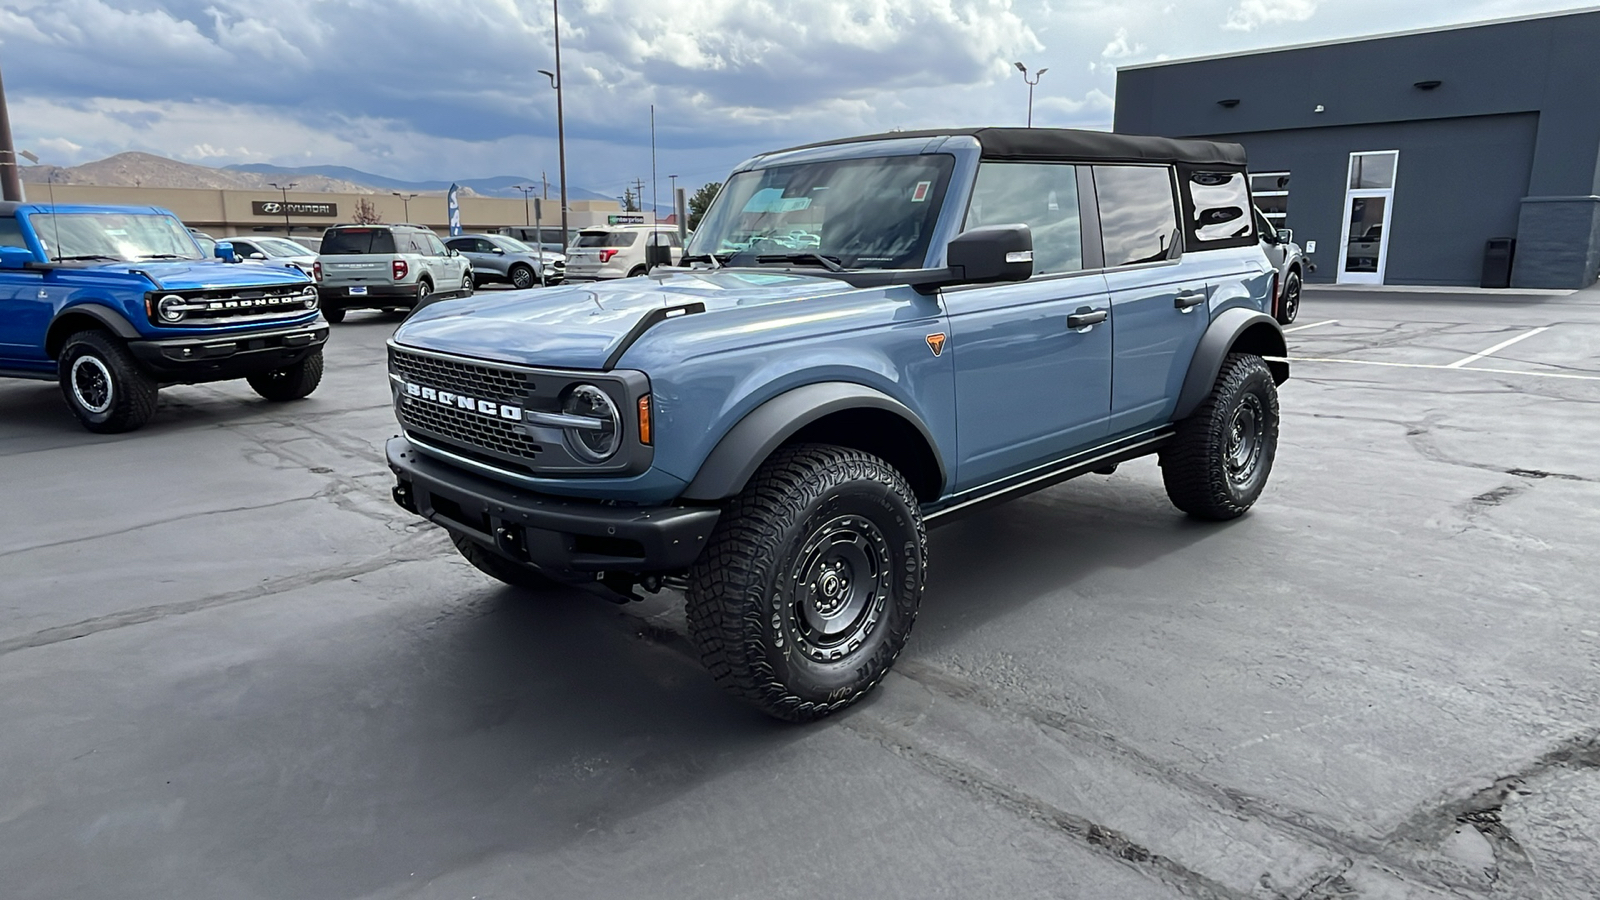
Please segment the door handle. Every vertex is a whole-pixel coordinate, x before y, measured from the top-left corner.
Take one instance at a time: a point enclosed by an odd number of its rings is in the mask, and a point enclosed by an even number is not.
[[[1067,317],[1067,327],[1074,329],[1085,329],[1105,321],[1108,317],[1108,311],[1104,309],[1095,310],[1088,307],[1083,307]]]
[[[1175,297],[1174,305],[1176,309],[1186,311],[1205,302],[1207,298],[1206,291],[1189,291],[1179,292]]]

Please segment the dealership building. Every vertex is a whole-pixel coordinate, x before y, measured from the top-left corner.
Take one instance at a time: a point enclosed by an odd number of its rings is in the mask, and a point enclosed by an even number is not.
[[[1230,55],[1123,67],[1117,75],[1115,131],[1236,141],[1247,149],[1257,204],[1279,227],[1289,227],[1317,266],[1312,282],[1510,286],[1526,288],[1580,288],[1594,283],[1600,266],[1600,10],[1539,16]]]

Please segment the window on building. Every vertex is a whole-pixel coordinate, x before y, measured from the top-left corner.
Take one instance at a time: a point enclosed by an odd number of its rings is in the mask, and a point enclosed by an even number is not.
[[[1369,189],[1393,189],[1398,151],[1356,152],[1350,156],[1349,186],[1350,190]]]
[[[1264,172],[1251,174],[1251,191],[1256,205],[1275,230],[1287,227],[1286,219],[1289,203],[1289,189],[1291,172]]]
[[[981,164],[968,210],[965,228],[1003,224],[1027,224],[1032,232],[1035,274],[1055,274],[1078,271],[1083,268],[1082,235],[1076,165],[995,162]]]
[[[1171,169],[1165,166],[1097,165],[1093,169],[1106,267],[1111,267],[1159,261],[1175,257],[1181,251]]]

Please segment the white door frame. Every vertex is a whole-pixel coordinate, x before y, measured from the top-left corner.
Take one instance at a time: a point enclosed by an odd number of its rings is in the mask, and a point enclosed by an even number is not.
[[[1383,284],[1388,260],[1388,250],[1391,234],[1390,224],[1394,205],[1395,183],[1398,173],[1398,150],[1381,151],[1358,151],[1350,154],[1346,181],[1347,189],[1343,212],[1340,247],[1337,259],[1336,282],[1343,284]],[[1348,252],[1351,237],[1350,230],[1354,199],[1384,198],[1384,207],[1379,244],[1376,272],[1347,272]],[[1349,179],[1359,156],[1391,155],[1395,158],[1393,170],[1395,177],[1388,188],[1349,188]]]

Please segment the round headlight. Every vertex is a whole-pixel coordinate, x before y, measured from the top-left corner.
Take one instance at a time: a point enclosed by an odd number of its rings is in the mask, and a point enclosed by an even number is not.
[[[185,298],[174,294],[169,294],[161,298],[157,304],[157,311],[159,316],[163,321],[174,322],[181,320],[184,314]]]
[[[318,298],[317,290],[313,287],[308,285],[300,293],[302,304],[306,309],[311,309],[316,307]]]
[[[622,430],[619,411],[609,396],[597,386],[580,384],[569,389],[562,405],[562,412],[566,415],[590,420],[593,424],[566,427],[564,431],[569,447],[579,459],[592,463],[602,462],[614,455],[620,446]]]

